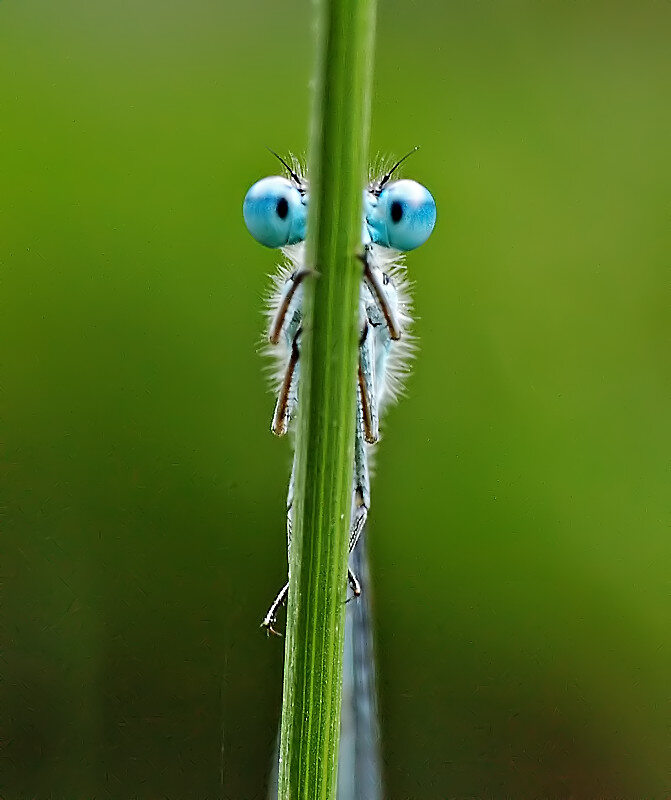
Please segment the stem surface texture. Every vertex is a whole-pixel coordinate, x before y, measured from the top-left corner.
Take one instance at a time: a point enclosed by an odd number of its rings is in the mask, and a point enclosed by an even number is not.
[[[317,57],[308,160],[310,188],[307,261],[320,275],[306,280],[303,329],[301,341],[297,453],[286,643],[279,776],[279,800],[331,800],[335,795],[340,720],[346,576],[351,501],[358,342],[357,314],[362,267],[356,256],[361,251],[362,195],[366,177],[376,0],[319,0],[317,7]]]

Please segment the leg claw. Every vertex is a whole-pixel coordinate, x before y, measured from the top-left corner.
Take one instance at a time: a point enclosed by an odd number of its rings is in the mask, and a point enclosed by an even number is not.
[[[270,636],[271,634],[280,638],[284,638],[282,634],[274,628],[275,622],[276,624],[276,619],[272,618],[265,618],[259,627],[265,629],[266,635]]]

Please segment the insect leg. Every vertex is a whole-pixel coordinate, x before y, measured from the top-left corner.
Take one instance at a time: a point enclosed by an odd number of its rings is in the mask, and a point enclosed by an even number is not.
[[[365,440],[369,443],[376,443],[379,438],[379,427],[377,401],[375,390],[375,367],[374,340],[368,321],[366,321],[360,342],[359,349],[358,382],[358,389],[362,420]]]
[[[296,394],[292,389],[295,383],[294,379],[300,353],[298,343],[301,331],[300,327],[292,342],[291,352],[283,380],[279,391],[271,425],[271,430],[275,435],[280,436],[286,434],[291,416],[296,400]]]
[[[378,307],[384,318],[389,331],[390,338],[393,340],[400,340],[402,331],[394,310],[389,303],[379,274],[379,270],[372,268],[370,261],[370,251],[367,246],[363,254],[359,257],[364,266],[364,278],[373,296]]]
[[[276,619],[279,608],[285,604],[287,598],[289,587],[288,581],[282,588],[271,605],[261,624],[268,634],[281,635],[275,628]]]
[[[349,553],[353,551],[362,533],[369,511],[369,506],[365,503],[361,489],[357,488],[354,494],[354,505],[352,519],[352,524],[350,529],[349,546]],[[354,588],[356,576],[352,575],[350,582]]]
[[[353,571],[348,566],[348,582],[353,592],[353,597],[359,597],[361,594],[361,585],[359,580]]]
[[[363,406],[360,393],[357,399],[357,419],[355,445],[354,472],[353,505],[349,541],[349,553],[354,550],[364,528],[370,506],[370,488],[368,462],[364,429],[364,417]],[[348,579],[356,597],[361,591],[360,584],[355,574],[348,567]]]
[[[277,310],[269,328],[268,336],[270,343],[275,344],[279,342],[282,330],[289,307],[297,289],[305,278],[309,275],[317,273],[313,269],[304,268],[294,272],[284,286]]]
[[[268,634],[281,635],[275,628],[276,619],[278,610],[285,604],[288,596],[289,585],[288,581],[279,592],[267,612],[261,624]],[[287,500],[287,550],[290,551],[292,535],[292,520],[293,516],[292,512],[294,488],[295,464],[295,455],[291,475]]]
[[[357,400],[357,422],[355,446],[353,507],[349,538],[349,553],[353,550],[361,535],[367,518],[370,501],[369,494],[370,489],[366,446],[363,434],[363,413],[361,401]],[[288,596],[289,584],[288,581],[282,588],[268,610],[261,624],[268,634],[282,635],[275,629],[278,611],[286,602]],[[287,501],[287,545],[289,551],[291,547],[293,520],[293,505],[295,458],[291,476]],[[361,596],[361,584],[354,572],[348,566],[348,583],[355,597]]]

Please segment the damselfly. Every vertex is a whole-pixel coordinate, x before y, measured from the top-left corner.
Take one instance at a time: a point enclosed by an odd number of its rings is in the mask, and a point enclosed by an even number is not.
[[[353,551],[365,525],[370,506],[369,449],[379,440],[379,418],[385,407],[402,389],[413,348],[412,339],[407,329],[411,323],[411,299],[402,254],[423,244],[432,232],[436,218],[435,200],[426,188],[413,180],[390,180],[407,155],[380,176],[371,179],[363,194],[362,253],[362,279],[360,293],[360,334],[353,475],[353,497],[348,550]],[[282,248],[286,261],[279,268],[269,300],[269,333],[270,351],[275,360],[277,399],[270,429],[277,435],[286,435],[297,408],[302,323],[302,282],[313,270],[305,261],[305,240],[309,194],[308,180],[296,161],[291,166],[277,155],[289,177],[274,176],[261,179],[249,189],[243,204],[243,214],[248,229],[254,238],[267,247]],[[278,609],[286,602],[288,582],[279,592],[262,622],[264,629],[274,633]],[[287,502],[287,540],[291,547],[294,472],[293,468]],[[350,566],[347,578],[355,596],[361,593],[359,579]]]
[[[364,191],[362,237],[362,277],[359,305],[360,332],[351,518],[350,522],[348,580],[355,596],[362,594],[358,575],[367,580],[366,544],[362,537],[370,505],[369,451],[379,438],[379,418],[386,405],[401,393],[413,350],[410,288],[401,254],[419,246],[430,236],[436,221],[436,205],[428,189],[411,180],[390,180],[406,156],[380,175],[372,178]],[[277,435],[286,434],[297,409],[302,323],[302,281],[314,271],[305,261],[305,240],[309,194],[307,178],[295,160],[291,166],[278,156],[289,177],[272,176],[258,181],[248,192],[243,205],[244,220],[252,236],[267,247],[282,248],[286,261],[278,269],[268,303],[270,355],[274,358],[277,399],[270,429]],[[382,790],[369,595],[348,607],[346,622],[337,800],[380,800]],[[288,583],[280,591],[261,624],[268,632],[275,632],[277,610],[287,599]],[[287,540],[291,547],[294,462],[287,501]],[[268,798],[277,798],[277,762],[276,758]]]

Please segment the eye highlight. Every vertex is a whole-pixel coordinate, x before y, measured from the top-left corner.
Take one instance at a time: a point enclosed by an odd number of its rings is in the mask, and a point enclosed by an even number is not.
[[[273,176],[262,179],[254,184],[248,191],[243,204],[243,216],[248,230],[257,241],[267,247],[276,248],[304,241],[307,215],[307,195],[302,194],[293,182],[283,177]]]
[[[434,199],[428,189],[415,181],[403,179],[388,184],[377,197],[368,191],[365,198],[366,224],[372,243],[403,251],[413,250],[425,242],[433,231],[436,220],[436,207]]]

